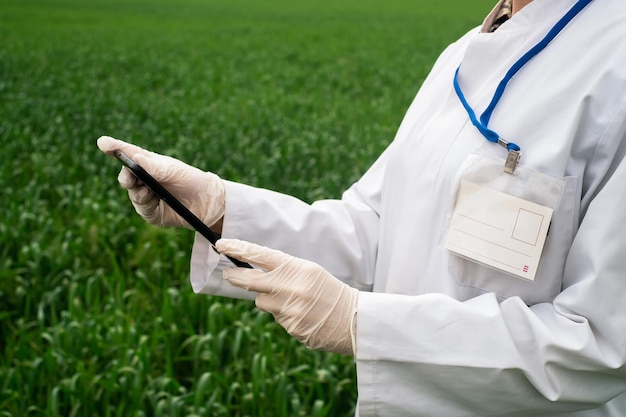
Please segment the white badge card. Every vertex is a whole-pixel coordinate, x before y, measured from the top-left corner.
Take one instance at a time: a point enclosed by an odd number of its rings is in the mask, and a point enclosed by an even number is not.
[[[442,242],[444,249],[455,255],[530,281],[534,281],[540,264],[541,257],[548,234],[553,213],[558,207],[565,185],[564,181],[532,169],[520,166],[512,173],[503,173],[501,160],[477,155],[469,155],[458,174],[456,194],[452,198]]]
[[[460,184],[455,207],[449,228],[445,248],[450,251],[462,256],[529,280],[534,280],[553,212],[551,208],[534,203],[464,180]]]

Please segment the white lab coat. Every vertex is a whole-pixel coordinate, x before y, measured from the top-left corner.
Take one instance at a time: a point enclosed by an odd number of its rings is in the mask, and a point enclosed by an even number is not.
[[[565,193],[554,217],[536,279],[531,283],[449,255],[440,244],[460,165],[472,153],[504,158],[504,148],[489,142],[471,124],[453,89],[453,72],[462,61],[459,80],[468,101],[480,115],[492,98],[496,85],[513,63],[542,37],[576,1],[572,0],[535,0],[492,34],[473,30],[443,52],[410,107],[393,142],[366,174],[338,200],[325,200],[309,205],[288,196],[228,181],[226,188],[227,203],[223,234],[275,248],[318,262],[340,279],[361,290],[357,315],[356,356],[360,416],[626,416],[626,161],[626,4],[623,0],[595,0],[539,55],[521,70],[509,84],[488,126],[523,149],[521,164],[566,180]],[[239,297],[251,296],[224,283],[206,241],[197,237],[192,256],[192,282],[195,291]]]

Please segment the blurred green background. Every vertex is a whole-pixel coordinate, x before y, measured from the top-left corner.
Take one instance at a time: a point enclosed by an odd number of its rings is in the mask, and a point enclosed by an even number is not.
[[[307,201],[339,197],[391,141],[404,112],[442,48],[482,21],[495,1],[360,0],[332,1],[246,0],[3,0],[0,4],[0,416],[348,416],[354,412],[356,385],[353,359],[305,349],[286,334],[269,315],[257,311],[251,302],[194,295],[188,282],[191,231],[153,228],[138,218],[116,180],[119,164],[99,153],[94,143],[100,135],[111,135],[178,158],[226,178],[293,194]]]

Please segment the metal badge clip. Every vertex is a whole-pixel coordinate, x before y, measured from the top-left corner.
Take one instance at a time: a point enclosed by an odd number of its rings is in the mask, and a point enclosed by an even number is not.
[[[518,164],[521,155],[521,151],[520,151],[518,146],[514,144],[511,146],[509,146],[509,142],[501,138],[498,138],[498,144],[502,146],[508,150],[507,158],[506,159],[504,168],[504,172],[511,174],[513,174]]]
[[[513,174],[518,164],[521,155],[520,151],[513,150],[509,150],[505,163],[504,170],[504,172],[511,174]]]

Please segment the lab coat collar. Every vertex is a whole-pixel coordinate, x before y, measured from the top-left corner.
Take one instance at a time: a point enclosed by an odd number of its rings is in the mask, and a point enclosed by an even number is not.
[[[524,7],[511,18],[502,24],[497,31],[498,33],[511,32],[526,31],[537,25],[541,25],[546,20],[557,20],[563,15],[575,4],[577,0],[534,0]],[[483,22],[481,29],[481,33],[487,35],[491,35],[488,30],[503,1],[504,0],[500,0],[491,11]]]

